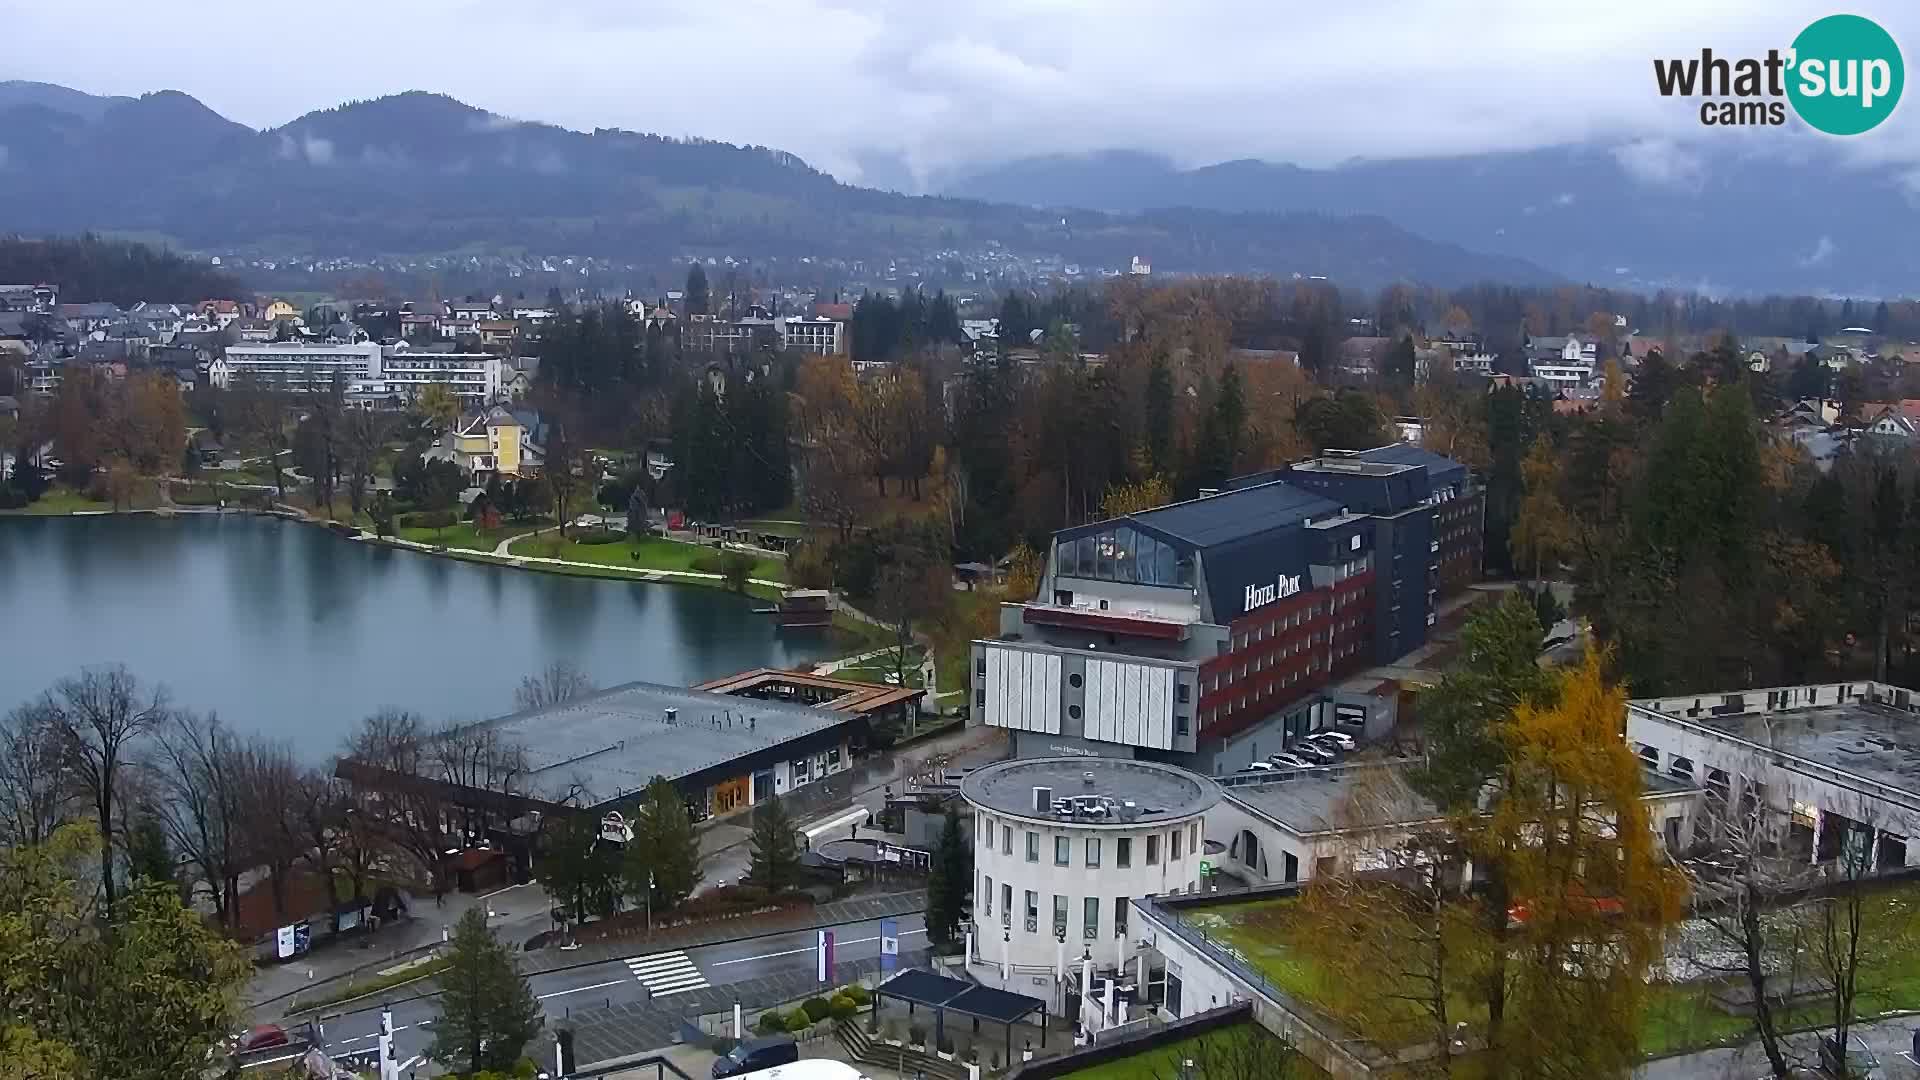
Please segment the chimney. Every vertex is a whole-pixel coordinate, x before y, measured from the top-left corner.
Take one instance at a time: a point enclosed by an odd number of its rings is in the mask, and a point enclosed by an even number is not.
[[[677,722],[677,708],[671,707],[665,708],[664,720],[667,725],[675,725]]]
[[[1045,814],[1050,812],[1052,801],[1052,787],[1035,786],[1033,790],[1033,808],[1036,813]]]

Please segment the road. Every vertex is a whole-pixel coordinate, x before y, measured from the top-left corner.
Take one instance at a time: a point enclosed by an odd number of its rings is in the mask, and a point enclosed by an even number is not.
[[[530,977],[529,984],[551,1018],[564,1016],[568,1008],[670,998],[675,993],[711,985],[721,985],[784,971],[812,971],[816,963],[816,931],[810,930],[769,935],[741,941],[646,954]],[[439,1007],[433,997],[395,1003],[393,1011],[398,1058],[404,1063],[424,1053],[432,1038],[431,1022]],[[378,1004],[325,1020],[325,1032],[331,1053],[362,1051],[375,1046],[381,1021]],[[879,955],[879,922],[869,921],[836,926],[835,958],[845,960]],[[898,918],[904,948],[918,947],[925,924],[918,914]]]

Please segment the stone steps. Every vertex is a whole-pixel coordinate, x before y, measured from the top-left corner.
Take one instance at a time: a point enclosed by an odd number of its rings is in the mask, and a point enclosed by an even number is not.
[[[968,1069],[962,1061],[943,1061],[932,1053],[920,1053],[909,1047],[895,1047],[868,1035],[864,1027],[865,1018],[836,1024],[835,1034],[852,1058],[860,1063],[900,1071],[903,1076],[918,1072],[929,1080],[968,1080]]]

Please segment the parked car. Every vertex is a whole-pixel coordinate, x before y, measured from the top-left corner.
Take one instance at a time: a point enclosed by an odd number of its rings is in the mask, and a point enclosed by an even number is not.
[[[1270,761],[1258,760],[1250,762],[1245,771],[1252,771],[1269,772],[1274,771],[1279,767]]]
[[[1338,759],[1338,753],[1330,748],[1310,740],[1300,740],[1289,752],[1302,759],[1318,764],[1334,764]]]
[[[260,1024],[236,1036],[233,1041],[233,1049],[235,1053],[244,1053],[288,1045],[291,1040],[289,1034],[281,1026],[270,1024]]]
[[[1357,742],[1354,737],[1344,732],[1329,729],[1311,733],[1307,737],[1307,741],[1329,743],[1344,752],[1351,752],[1357,749]]]
[[[711,1074],[716,1080],[758,1072],[798,1061],[798,1046],[792,1039],[775,1036],[745,1040],[715,1062]]]
[[[1317,763],[1288,752],[1281,752],[1269,756],[1268,761],[1277,767],[1300,769],[1314,768]]]

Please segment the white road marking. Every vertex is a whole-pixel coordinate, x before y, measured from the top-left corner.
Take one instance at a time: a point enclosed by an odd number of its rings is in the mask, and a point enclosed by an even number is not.
[[[709,966],[721,966],[774,958],[813,953],[817,952],[817,946],[754,956],[711,962]],[[857,944],[876,942],[881,939],[877,936],[867,938],[836,941],[836,947]],[[901,932],[899,936],[902,937],[925,933],[925,929],[912,929]]]
[[[335,1043],[343,1044],[378,1038],[381,1033],[377,1031],[366,1035],[345,1038],[334,1040]],[[420,1021],[417,1025],[397,1025],[393,1030],[395,1034],[407,1030],[411,1027],[425,1027],[431,1025],[432,1019]]]
[[[670,952],[626,959],[624,962],[636,979],[646,985],[650,994],[656,997],[703,988],[710,985],[698,967],[681,949]]]
[[[868,811],[863,807],[858,807],[850,810],[838,817],[805,829],[804,834],[811,838],[834,829],[866,822]]]
[[[576,993],[605,988],[618,985],[623,985],[626,980],[613,980],[611,981],[539,995],[537,1000],[542,1000]]]

